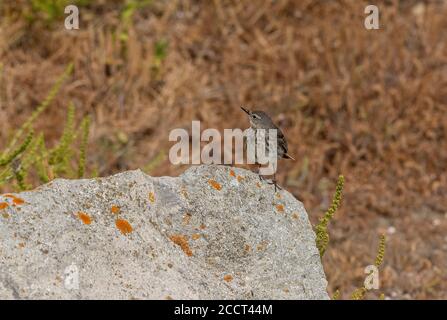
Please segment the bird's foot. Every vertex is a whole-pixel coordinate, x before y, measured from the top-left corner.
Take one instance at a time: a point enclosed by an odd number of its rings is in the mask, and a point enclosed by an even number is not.
[[[275,188],[275,193],[279,188],[279,190],[283,190],[281,189],[283,188],[278,185],[276,180],[272,180],[267,183],[269,184],[273,184]]]

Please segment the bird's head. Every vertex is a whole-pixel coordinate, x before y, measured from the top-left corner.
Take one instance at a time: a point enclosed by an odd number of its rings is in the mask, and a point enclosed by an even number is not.
[[[252,111],[248,110],[243,107],[240,108],[248,115],[251,126],[251,127],[255,129],[260,128],[264,128],[266,124],[270,123],[271,121],[267,114],[265,112],[261,111]]]

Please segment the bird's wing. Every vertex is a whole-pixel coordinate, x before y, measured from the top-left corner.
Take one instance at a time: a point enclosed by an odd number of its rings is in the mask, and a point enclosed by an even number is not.
[[[275,125],[273,123],[274,129],[278,130],[277,131],[277,149],[280,157],[288,152],[288,146],[287,141],[284,135],[280,129]],[[266,143],[267,147],[269,146],[268,139],[266,139]]]
[[[288,146],[287,141],[284,135],[280,129],[278,127],[277,130],[277,139],[278,147],[282,148],[284,151],[284,153],[287,153],[288,151]]]

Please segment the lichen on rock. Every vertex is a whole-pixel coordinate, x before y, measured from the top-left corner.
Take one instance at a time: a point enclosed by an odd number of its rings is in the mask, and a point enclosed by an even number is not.
[[[0,258],[0,299],[163,299],[168,296],[174,299],[327,299],[326,280],[315,243],[315,236],[302,203],[283,189],[276,195],[272,186],[260,181],[257,175],[244,169],[212,165],[192,167],[178,177],[151,177],[138,170],[125,172],[107,178],[75,180],[58,179],[35,190],[14,195],[0,196],[4,218],[0,216],[0,237],[2,244],[2,254]],[[14,199],[24,200],[14,206]]]

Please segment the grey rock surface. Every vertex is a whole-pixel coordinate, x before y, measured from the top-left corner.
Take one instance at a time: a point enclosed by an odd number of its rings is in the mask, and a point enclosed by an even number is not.
[[[259,180],[257,175],[244,169],[211,165],[192,167],[178,177],[151,177],[138,170],[121,173],[110,177],[85,180],[55,180],[32,191],[0,196],[0,299],[323,299],[327,299],[326,280],[315,243],[315,236],[303,205],[288,192],[281,190],[275,194],[273,186]]]

